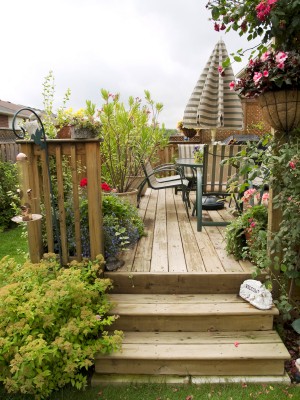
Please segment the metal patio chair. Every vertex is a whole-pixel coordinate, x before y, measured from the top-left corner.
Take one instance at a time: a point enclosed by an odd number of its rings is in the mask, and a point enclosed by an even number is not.
[[[141,163],[145,176],[144,181],[140,185],[138,189],[138,206],[140,201],[142,190],[145,184],[147,183],[149,187],[155,190],[171,188],[181,190],[182,194],[182,199],[185,205],[187,216],[189,217],[188,207],[190,207],[189,194],[189,190],[188,186],[189,182],[185,177],[181,169],[177,167],[173,164],[164,164],[157,167],[153,168],[150,162],[146,161]],[[159,176],[163,173],[174,174],[167,176],[163,177]]]

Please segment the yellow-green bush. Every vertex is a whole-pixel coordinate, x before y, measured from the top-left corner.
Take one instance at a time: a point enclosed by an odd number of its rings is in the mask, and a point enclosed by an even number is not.
[[[122,339],[122,333],[118,331],[110,334],[104,330],[112,324],[116,317],[106,315],[111,306],[105,291],[111,287],[111,280],[99,278],[105,262],[100,254],[95,261],[72,262],[68,268],[62,268],[58,263],[54,254],[47,254],[39,264],[26,263],[22,266],[5,256],[0,263],[0,378],[8,392],[17,392],[34,394],[38,398],[46,398],[52,391],[57,390],[70,383],[78,389],[85,388],[87,377],[83,372],[93,365],[94,356],[97,352],[108,353],[120,347]]]

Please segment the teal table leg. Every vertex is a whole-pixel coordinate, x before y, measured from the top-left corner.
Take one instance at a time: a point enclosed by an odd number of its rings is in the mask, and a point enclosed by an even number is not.
[[[200,232],[202,231],[202,225],[203,227],[202,220],[202,173],[201,168],[197,168],[197,186],[196,195],[197,223],[197,231]]]

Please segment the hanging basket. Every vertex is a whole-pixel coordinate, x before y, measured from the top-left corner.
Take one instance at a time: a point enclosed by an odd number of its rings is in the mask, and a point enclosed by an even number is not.
[[[258,98],[260,105],[262,108],[263,117],[267,123],[277,131],[285,132],[289,132],[296,128],[300,125],[300,91],[296,90],[280,90],[278,91],[270,91],[263,94]]]
[[[182,131],[186,137],[191,138],[192,138],[196,135],[197,131],[195,129],[191,128],[182,128]]]

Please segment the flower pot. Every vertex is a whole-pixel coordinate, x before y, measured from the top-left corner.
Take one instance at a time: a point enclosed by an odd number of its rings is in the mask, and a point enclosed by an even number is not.
[[[89,129],[87,128],[77,128],[75,126],[71,134],[71,138],[74,139],[86,139],[93,138],[97,137],[97,132]]]
[[[57,133],[57,134],[56,138],[61,139],[68,139],[72,137],[72,132],[74,131],[74,127],[72,126],[63,126]]]
[[[266,92],[259,97],[259,102],[262,109],[263,117],[268,124],[276,130],[284,132],[289,132],[296,128],[300,125],[300,91],[296,90],[280,90],[278,91],[272,91]]]
[[[128,192],[121,193],[115,192],[102,192],[103,195],[110,195],[117,196],[120,200],[128,202],[134,206],[135,207],[137,207],[137,198],[138,190],[136,189],[133,190]]]
[[[139,190],[135,189],[129,192],[119,193],[114,193],[123,201],[124,201],[128,202],[134,206],[137,207],[137,195],[138,191]]]
[[[196,135],[197,131],[195,129],[191,128],[182,128],[182,131],[186,137],[191,138],[192,138]]]

